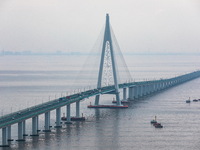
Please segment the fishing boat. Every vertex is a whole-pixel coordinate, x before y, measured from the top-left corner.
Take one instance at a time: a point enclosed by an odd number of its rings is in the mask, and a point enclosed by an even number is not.
[[[198,100],[196,99],[194,99],[193,102],[198,102]]]
[[[66,121],[68,119],[65,117],[65,113],[63,113],[63,117],[61,117],[62,122],[63,121]]]
[[[188,100],[186,100],[186,103],[190,103],[191,101],[190,100],[190,96]]]
[[[151,120],[151,122],[149,123],[153,124],[157,123],[156,118],[156,117],[155,115],[155,119]]]
[[[162,128],[164,127],[160,124],[162,123],[157,123],[153,124],[155,127],[156,128]]]

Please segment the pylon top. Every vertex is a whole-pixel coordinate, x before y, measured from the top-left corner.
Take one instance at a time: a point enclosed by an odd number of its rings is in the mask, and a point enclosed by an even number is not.
[[[106,16],[106,19],[109,19],[109,14],[107,12]]]
[[[109,24],[109,14],[107,12],[106,17],[106,25]]]

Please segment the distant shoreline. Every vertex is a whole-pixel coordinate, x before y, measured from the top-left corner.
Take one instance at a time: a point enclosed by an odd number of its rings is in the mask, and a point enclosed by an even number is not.
[[[84,52],[86,53],[78,52],[38,52],[40,53],[34,52],[16,52],[6,51],[4,52],[0,52],[0,56],[25,56],[23,55],[28,56],[26,55],[31,56],[37,56],[54,55],[66,55],[70,56],[77,55],[75,56],[90,55],[99,55],[99,53],[90,53]],[[126,52],[122,54],[126,56],[129,55],[200,55],[200,53],[152,53],[148,52],[144,53],[130,52]]]

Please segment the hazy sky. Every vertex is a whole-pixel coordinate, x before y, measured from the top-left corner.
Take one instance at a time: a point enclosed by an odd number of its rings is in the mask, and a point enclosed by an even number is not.
[[[110,21],[121,49],[124,52],[200,52],[200,0],[0,0],[0,50],[21,51],[26,51],[28,50],[37,52],[40,51],[44,52],[49,51],[90,51],[105,23],[105,16],[108,12],[110,16]]]

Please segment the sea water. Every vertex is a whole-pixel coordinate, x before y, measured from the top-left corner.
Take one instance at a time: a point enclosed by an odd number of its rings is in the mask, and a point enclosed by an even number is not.
[[[200,102],[192,102],[188,104],[184,102],[189,98],[194,99],[200,98],[200,78],[199,78],[171,88],[151,96],[135,101],[131,101],[128,109],[88,109],[87,105],[94,102],[94,96],[81,102],[81,112],[86,118],[86,122],[74,122],[70,125],[64,125],[59,129],[54,129],[55,121],[55,111],[51,111],[51,118],[52,132],[48,133],[39,132],[39,137],[26,136],[26,142],[16,142],[17,136],[17,125],[12,125],[12,138],[15,140],[10,143],[10,149],[23,149],[27,150],[31,149],[42,150],[80,150],[102,150],[107,149],[114,150],[118,149],[129,150],[135,149],[146,150],[157,149],[172,150],[198,150],[200,146],[200,119],[199,115],[200,111]],[[87,61],[87,56],[68,55],[26,56],[10,56],[6,55],[0,57],[0,116],[42,103],[64,96],[74,93],[94,88],[96,87],[98,72],[98,66],[94,69],[93,73],[89,75],[87,71],[92,69],[90,65],[83,67],[84,62]],[[170,78],[194,71],[199,70],[200,56],[192,55],[124,55],[126,63],[134,81],[141,81]],[[101,95],[100,104],[110,104],[113,99],[114,95]],[[162,123],[163,129],[157,129],[149,123],[157,115],[157,120]],[[31,135],[31,119],[26,120],[26,134]],[[44,130],[44,115],[39,115],[39,128]],[[75,116],[75,104],[72,104],[71,110],[72,116]],[[62,113],[66,113],[66,107],[62,107]]]

